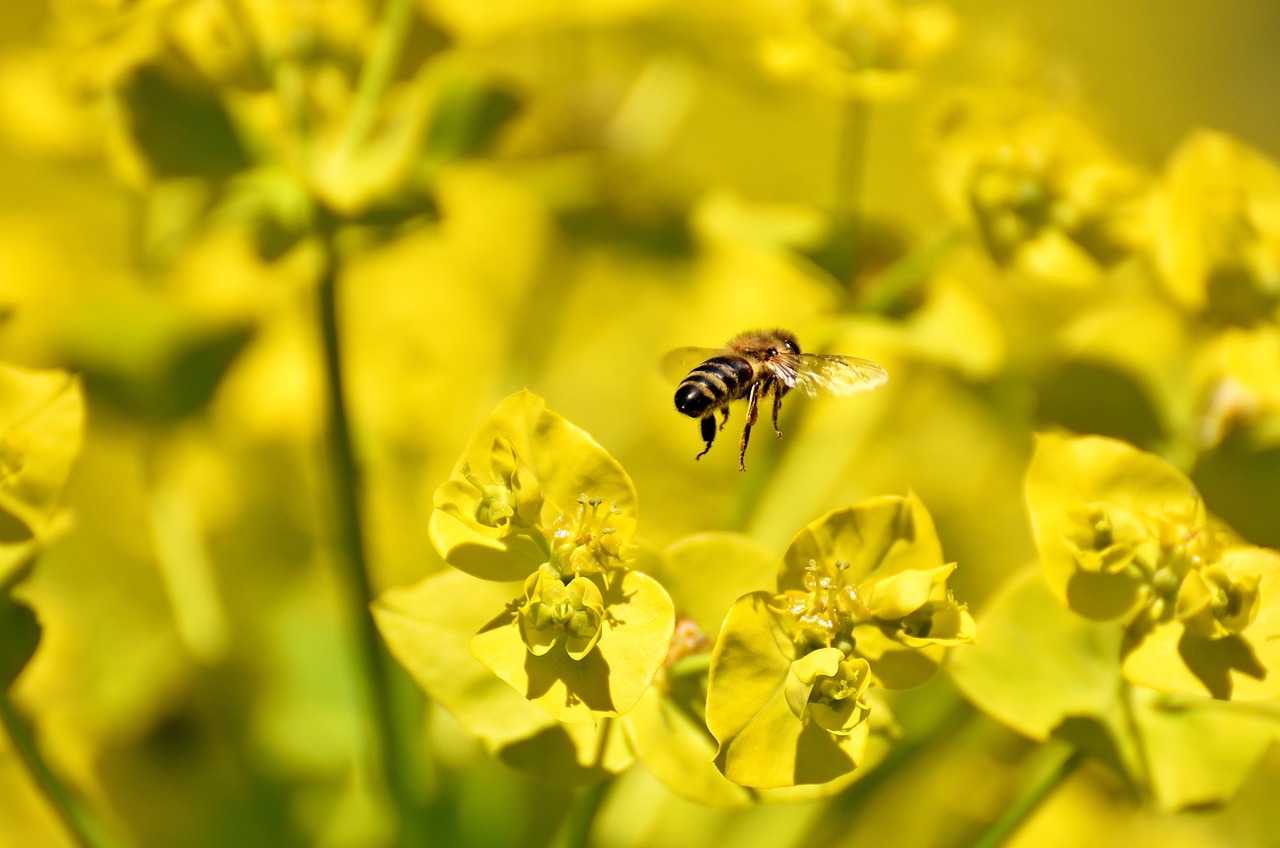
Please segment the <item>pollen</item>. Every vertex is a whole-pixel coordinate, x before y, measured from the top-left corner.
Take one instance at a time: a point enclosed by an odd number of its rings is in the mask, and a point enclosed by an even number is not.
[[[611,521],[623,514],[614,501],[607,509],[603,508],[603,499],[583,493],[579,496],[576,509],[562,514],[551,524],[551,565],[563,575],[579,576],[583,574],[604,573],[623,566],[621,551],[623,541]]]
[[[775,596],[772,606],[774,610],[795,619],[798,628],[793,637],[797,644],[819,644],[830,647],[836,644],[852,644],[851,634],[854,623],[871,618],[870,612],[860,598],[859,589],[855,584],[845,582],[849,563],[840,559],[824,570],[815,559],[806,564],[803,580],[804,591],[790,590]]]

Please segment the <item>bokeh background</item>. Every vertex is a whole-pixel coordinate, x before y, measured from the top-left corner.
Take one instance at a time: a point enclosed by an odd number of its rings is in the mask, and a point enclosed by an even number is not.
[[[364,603],[341,567],[340,490],[326,464],[330,418],[318,292],[336,267],[337,314],[372,596],[442,569],[426,533],[432,498],[480,419],[502,398],[526,386],[604,446],[630,473],[639,494],[641,536],[660,547],[705,530],[741,531],[780,555],[794,533],[827,510],[875,495],[915,491],[936,519],[957,595],[978,615],[1006,577],[1036,558],[1021,490],[1035,430],[1061,428],[1121,437],[1191,473],[1211,509],[1254,545],[1280,544],[1280,370],[1274,312],[1280,288],[1278,5],[1273,2],[824,4],[868,27],[840,42],[801,1],[530,0],[363,3],[359,0],[16,0],[0,10],[0,360],[17,367],[81,374],[87,414],[60,521],[15,595],[39,616],[42,641],[8,694],[50,769],[104,831],[102,845],[394,845],[398,818],[374,764],[359,625]],[[855,844],[966,845],[1015,800],[1035,747],[967,705],[942,678],[894,707],[907,729],[903,761],[833,800],[716,811],[681,799],[636,766],[612,783],[592,830],[599,846]],[[660,358],[674,346],[714,345],[758,325],[791,327],[808,349],[874,358],[892,374],[886,388],[850,399],[787,400],[777,441],[760,428],[740,474],[733,423],[702,461],[696,423],[675,413]],[[395,673],[392,704],[409,744],[399,751],[435,845],[539,845],[554,839],[577,790],[505,766]],[[1234,799],[1210,809],[1162,810],[1137,802],[1104,764],[1084,766],[1035,812],[1010,845],[1273,845],[1280,760],[1270,754]],[[1240,261],[1179,256],[1184,230],[1152,223],[1154,196],[1189,221],[1196,173],[1256,199]],[[11,739],[0,739],[0,845],[77,845]],[[1177,289],[1182,264],[1244,268],[1243,300]],[[982,161],[1004,162],[992,183],[978,184]]]

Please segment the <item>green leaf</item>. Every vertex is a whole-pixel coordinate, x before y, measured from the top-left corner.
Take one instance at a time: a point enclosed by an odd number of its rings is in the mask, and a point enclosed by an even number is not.
[[[228,369],[252,336],[252,329],[243,325],[212,325],[157,297],[138,296],[106,298],[84,303],[65,318],[65,354],[69,363],[82,374],[87,391],[94,399],[122,414],[158,424],[170,424],[199,411],[208,403]]]
[[[576,660],[561,645],[535,657],[522,635],[514,603],[482,627],[470,644],[473,654],[514,689],[562,722],[589,722],[626,713],[635,705],[666,657],[674,624],[674,611],[669,597],[658,583],[643,573],[631,571],[611,577],[613,584],[604,587],[605,618],[601,637],[593,650]]]
[[[753,802],[753,795],[749,790],[730,781],[714,766],[717,745],[702,723],[663,694],[662,689],[655,685],[646,690],[633,710],[622,719],[628,742],[646,769],[671,790],[682,797],[714,808],[730,808],[743,806]]]
[[[8,690],[36,651],[41,635],[41,627],[34,613],[27,607],[15,601],[6,595],[0,595],[0,694]]]
[[[1068,718],[1093,717],[1101,720],[1113,711],[1122,685],[1119,663],[1121,630],[1118,626],[1089,621],[1070,611],[1054,596],[1039,569],[1031,566],[1013,576],[989,602],[978,620],[982,640],[976,644],[960,646],[952,650],[946,669],[960,691],[975,706],[1024,735],[1043,742]]]
[[[238,135],[230,114],[214,92],[195,79],[158,64],[145,64],[138,67],[125,82],[120,92],[133,141],[155,177],[204,177],[222,179],[249,166],[250,158]]]
[[[674,600],[679,613],[692,618],[704,635],[713,643],[728,611],[738,598],[753,591],[769,588],[774,584],[778,565],[778,556],[750,537],[740,534],[715,532],[697,534],[683,538],[666,549],[664,558],[652,573],[662,584]]]
[[[433,117],[422,154],[424,162],[431,170],[457,159],[482,153],[490,146],[498,132],[519,110],[520,102],[512,92],[474,74],[459,71],[450,74],[442,81]]]
[[[1144,742],[1151,788],[1159,807],[1172,810],[1225,803],[1236,794],[1268,749],[1280,741],[1280,709],[1274,704],[1247,705],[1225,703],[1139,690],[1135,692],[1136,717]]]
[[[626,768],[632,757],[621,742],[606,736],[601,760],[601,735],[606,729],[588,724],[563,724],[525,698],[476,659],[469,648],[474,635],[505,604],[521,593],[520,584],[486,581],[451,569],[429,577],[414,586],[387,591],[375,602],[372,614],[393,656],[427,694],[447,709],[467,732],[481,739],[486,748],[521,770],[567,782],[595,780]]]
[[[978,708],[1025,736],[1041,741],[1056,737],[1068,740],[1142,785],[1148,781],[1147,769],[1126,700],[1135,690],[1121,676],[1119,662],[1122,628],[1114,623],[1093,622],[1071,612],[1053,595],[1040,568],[1031,565],[1010,578],[979,617],[981,640],[976,644],[958,647],[951,652],[946,669],[962,695]]]

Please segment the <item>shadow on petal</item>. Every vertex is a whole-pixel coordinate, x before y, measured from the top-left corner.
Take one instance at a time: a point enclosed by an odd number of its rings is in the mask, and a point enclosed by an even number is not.
[[[814,722],[808,721],[799,735],[796,746],[794,781],[797,785],[826,783],[844,775],[856,768],[857,763],[843,747],[841,741],[853,741],[849,737],[833,735]],[[862,745],[859,752],[865,747],[865,727],[856,735],[861,737]]]
[[[1178,653],[1190,670],[1205,686],[1214,698],[1226,700],[1231,698],[1233,688],[1230,672],[1235,671],[1258,680],[1266,679],[1267,670],[1256,656],[1251,646],[1243,639],[1235,635],[1213,640],[1187,632],[1178,640]]]
[[[1079,571],[1072,575],[1067,586],[1067,598],[1070,608],[1086,618],[1096,621],[1106,621],[1121,617],[1135,608],[1140,600],[1140,583],[1137,579],[1122,573],[1113,575]]]
[[[556,649],[543,656],[526,655],[524,668],[528,683],[525,695],[529,700],[536,700],[547,695],[558,680],[565,688],[566,707],[581,704],[593,712],[604,713],[617,713],[609,686],[610,666],[599,650],[593,650],[580,660],[573,660],[562,650]]]

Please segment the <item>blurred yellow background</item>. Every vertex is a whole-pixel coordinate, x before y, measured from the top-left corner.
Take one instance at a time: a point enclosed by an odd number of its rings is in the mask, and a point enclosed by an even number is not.
[[[372,598],[446,568],[426,534],[433,499],[478,423],[505,396],[527,387],[617,458],[637,486],[640,537],[657,549],[707,530],[740,531],[778,557],[799,529],[825,512],[875,495],[916,493],[936,520],[957,596],[979,616],[1007,577],[1036,559],[1022,488],[1035,430],[1061,428],[1112,435],[1164,456],[1196,480],[1211,510],[1253,545],[1280,545],[1280,371],[1273,360],[1280,284],[1278,3],[827,2],[833,17],[866,5],[883,26],[844,45],[870,65],[842,65],[804,2],[427,0],[386,4],[407,16],[397,30],[380,4],[349,0],[17,0],[0,8],[0,360],[16,367],[81,374],[87,406],[82,445],[38,562],[13,593],[41,619],[41,645],[8,694],[55,774],[109,834],[94,845],[390,845],[398,838],[397,801],[378,769],[361,644],[365,600],[341,569],[343,488],[326,463],[331,429],[318,292],[332,271]],[[969,845],[1015,798],[1044,751],[971,707],[942,678],[895,704],[911,755],[836,799],[721,811],[684,801],[637,766],[614,781],[593,826],[597,846],[866,844]],[[743,329],[791,327],[808,350],[873,358],[891,373],[886,388],[850,399],[788,397],[776,441],[762,420],[740,473],[735,450],[742,409],[703,459],[697,423],[676,413],[659,362],[675,346],[717,346]],[[501,763],[393,671],[391,704],[413,741],[400,752],[435,845],[549,844],[573,798]],[[1180,812],[1137,803],[1115,772],[1094,761],[1069,778],[1008,845],[1274,845],[1273,787],[1280,763],[1271,753],[1231,803],[1211,811]],[[13,743],[0,743],[0,846],[76,845]],[[1211,191],[1244,197],[1220,240],[1216,206],[1194,220],[1200,178]],[[1222,267],[1243,277],[1245,293],[1210,291]],[[367,70],[397,37],[381,87]]]

